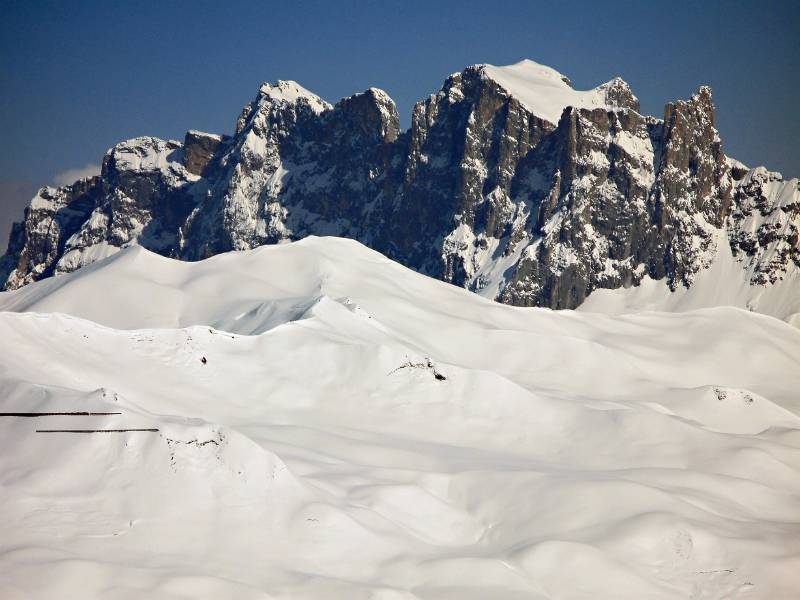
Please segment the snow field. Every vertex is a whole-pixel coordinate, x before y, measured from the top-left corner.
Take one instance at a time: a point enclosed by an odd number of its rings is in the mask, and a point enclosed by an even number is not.
[[[791,598],[797,588],[800,549],[800,332],[776,319],[733,308],[612,315],[508,307],[409,271],[351,240],[309,237],[301,242],[218,256],[198,263],[176,262],[134,246],[79,271],[0,294],[0,400],[2,412],[122,412],[108,416],[0,418],[6,451],[0,455],[3,521],[0,530],[0,595],[4,598],[280,598],[431,599],[454,598]],[[36,429],[159,429],[155,432],[68,434],[35,431]]]

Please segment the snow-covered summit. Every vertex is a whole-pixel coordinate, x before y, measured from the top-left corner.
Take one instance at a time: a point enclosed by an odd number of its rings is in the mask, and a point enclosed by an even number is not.
[[[150,136],[143,136],[121,142],[107,151],[106,160],[113,157],[117,169],[128,171],[158,171],[167,169],[172,165],[177,166],[181,165],[183,157],[181,143],[174,140],[164,140]]]
[[[554,69],[531,60],[526,59],[514,64],[506,66],[482,65],[482,69],[486,76],[495,81],[521,102],[530,112],[554,124],[558,123],[564,109],[568,106],[589,109],[614,107],[618,106],[608,92],[621,86],[628,88],[627,83],[618,77],[591,90],[581,91],[573,89],[569,79]]]

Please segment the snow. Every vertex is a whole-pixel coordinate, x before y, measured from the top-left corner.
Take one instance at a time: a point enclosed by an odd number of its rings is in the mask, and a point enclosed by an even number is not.
[[[637,159],[641,162],[647,162],[652,163],[652,157],[654,152],[651,139],[643,131],[641,136],[637,136],[623,130],[619,130],[614,136],[610,137],[609,141],[621,148],[630,156]]]
[[[38,190],[36,195],[33,197],[29,203],[29,207],[33,210],[45,210],[54,211],[65,204],[63,197],[61,197],[57,188],[47,186]]]
[[[413,272],[350,240],[308,237],[300,242],[220,255],[194,264],[170,260],[134,246],[72,273],[0,294],[0,401],[3,412],[121,412],[111,416],[0,418],[2,503],[0,583],[3,598],[316,599],[377,599],[788,598],[795,595],[800,557],[800,398],[800,332],[770,317],[728,307],[618,316],[508,307]],[[36,433],[37,429],[156,429],[160,431],[92,434]]]
[[[749,171],[750,169],[749,167],[740,161],[729,156],[726,156],[727,164],[732,168],[737,168],[745,171]]]
[[[182,168],[182,143],[172,140],[167,141],[152,137],[140,137],[128,140],[118,144],[112,149],[118,169],[126,171],[167,171],[171,165]]]
[[[74,248],[66,252],[58,261],[56,267],[56,275],[65,272],[70,272],[88,265],[114,254],[121,249],[104,240],[100,242],[87,247]]]
[[[215,134],[201,131],[192,129],[187,132],[188,135],[199,137],[209,138],[218,141],[223,141],[223,136],[219,134]]]
[[[508,254],[501,253],[501,248],[507,248],[510,242],[507,238],[499,239],[492,237],[487,237],[487,249],[479,256],[478,267],[473,277],[476,293],[485,298],[496,299],[500,293],[506,281],[507,274],[511,272],[527,247],[527,237],[520,239]]]
[[[550,67],[526,59],[508,66],[483,65],[484,73],[518,99],[525,108],[535,115],[552,123],[557,124],[564,109],[569,106],[588,109],[607,108],[605,87],[601,86],[587,91],[574,90],[565,80],[564,76]]]

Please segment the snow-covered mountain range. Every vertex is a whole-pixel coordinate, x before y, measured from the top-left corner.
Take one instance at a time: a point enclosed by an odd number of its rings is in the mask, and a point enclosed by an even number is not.
[[[732,304],[800,323],[800,193],[797,179],[788,180],[761,167],[752,170],[725,156],[716,126],[711,91],[703,86],[689,99],[667,104],[662,119],[643,115],[631,88],[618,77],[590,91],[574,91],[567,78],[552,69],[527,60],[507,67],[476,65],[448,77],[440,91],[415,105],[410,129],[402,131],[395,103],[381,90],[371,89],[331,105],[292,81],[262,85],[255,99],[244,108],[231,137],[189,131],[182,142],[139,137],[116,145],[104,157],[101,176],[59,188],[43,188],[27,207],[24,220],[14,226],[6,255],[0,260],[0,279],[9,290],[46,277],[70,272],[133,244],[166,256],[188,260],[316,235],[333,235],[355,239],[418,271],[511,305],[575,308],[591,296],[594,310],[678,306],[690,295],[692,305]]]
[[[171,260],[134,245],[76,271],[0,294],[0,433],[5,445],[0,457],[0,595],[4,600],[103,599],[215,600],[407,600],[782,599],[796,597],[800,552],[800,332],[776,319],[732,307],[619,316],[505,306],[412,271],[350,239],[309,237],[297,242],[223,254],[196,263]]]

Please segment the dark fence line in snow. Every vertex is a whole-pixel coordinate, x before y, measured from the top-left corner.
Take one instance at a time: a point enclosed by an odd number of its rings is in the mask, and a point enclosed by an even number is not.
[[[31,417],[54,416],[93,416],[116,415],[121,415],[121,412],[1,412],[0,417]]]
[[[157,432],[160,430],[156,428],[135,428],[133,429],[94,429],[72,430],[67,429],[49,430],[36,430],[37,433],[81,433],[85,434],[94,433],[111,433],[134,432]]]

